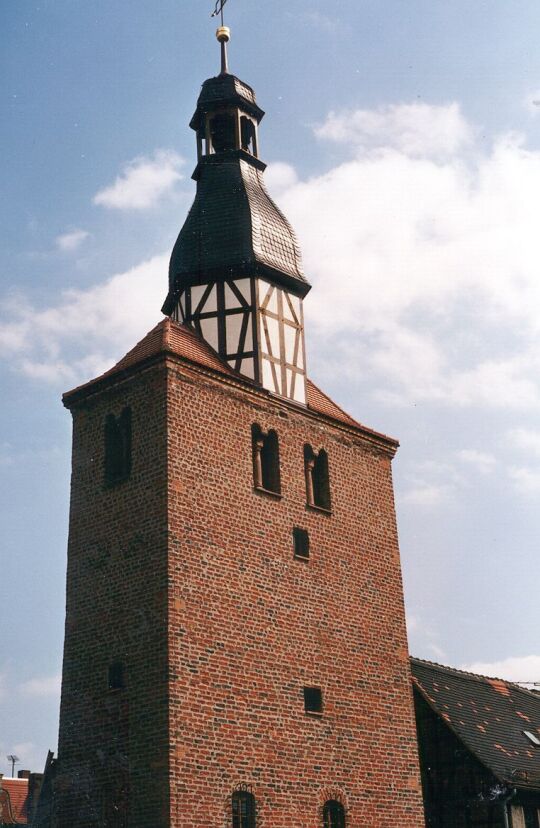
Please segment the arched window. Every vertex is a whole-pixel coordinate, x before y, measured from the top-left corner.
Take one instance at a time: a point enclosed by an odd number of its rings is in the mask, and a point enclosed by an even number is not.
[[[232,828],[256,828],[256,803],[254,795],[250,792],[245,790],[237,790],[232,795]]]
[[[233,115],[225,112],[217,114],[211,119],[209,124],[211,141],[213,150],[217,153],[236,149],[236,138],[235,119]]]
[[[323,822],[324,828],[345,828],[345,809],[341,802],[334,800],[328,800],[323,807]]]
[[[256,128],[254,123],[246,116],[241,116],[241,148],[245,151],[253,155],[257,156],[257,149]]]
[[[126,479],[131,471],[131,409],[126,407],[118,418],[111,414],[107,416],[105,423],[105,449],[104,468],[106,485],[114,485]]]
[[[328,465],[328,457],[326,452],[323,448],[316,454],[310,445],[306,444],[304,448],[304,456],[306,487],[306,497],[308,505],[329,511],[331,507]]]
[[[99,824],[108,828],[128,828],[129,804],[129,780],[126,772],[119,769],[109,768],[107,775],[107,780],[104,784],[101,791],[102,801],[102,820]]]
[[[118,660],[109,665],[108,672],[108,688],[111,690],[117,690],[124,689],[125,685],[124,664]]]
[[[255,488],[277,494],[281,492],[280,478],[279,447],[277,433],[273,430],[264,433],[258,424],[253,424],[252,429],[252,440],[253,462],[254,484]]]

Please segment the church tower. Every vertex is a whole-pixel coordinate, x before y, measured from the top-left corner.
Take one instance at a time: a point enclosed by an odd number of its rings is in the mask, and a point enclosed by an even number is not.
[[[258,129],[263,116],[251,88],[228,71],[226,27],[218,28],[222,54],[221,73],[204,83],[191,124],[197,138],[196,198],[172,252],[164,319],[107,373],[63,395],[74,420],[65,635],[59,749],[54,786],[55,828],[391,828],[419,828],[423,823],[391,470],[397,442],[360,424],[336,405],[306,377],[302,303],[309,290],[293,229],[265,190]]]

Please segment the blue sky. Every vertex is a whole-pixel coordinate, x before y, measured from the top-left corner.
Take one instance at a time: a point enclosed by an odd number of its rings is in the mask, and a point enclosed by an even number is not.
[[[522,680],[540,680],[537,601],[540,473],[540,425],[537,220],[540,185],[540,8],[536,2],[378,2],[274,0],[271,4],[229,0],[231,70],[253,85],[266,116],[260,138],[269,187],[299,233],[307,276],[315,287],[305,303],[310,376],[361,421],[400,438],[394,474],[411,645],[414,655]],[[2,584],[0,658],[0,772],[10,770],[2,757],[15,750],[23,767],[42,768],[47,748],[56,746],[69,488],[70,420],[60,401],[61,392],[107,368],[158,320],[166,288],[167,257],[193,196],[194,139],[187,125],[202,81],[217,71],[219,58],[209,4],[198,0],[175,2],[51,0],[4,0],[0,8],[2,113],[0,367],[2,390],[0,453]]]

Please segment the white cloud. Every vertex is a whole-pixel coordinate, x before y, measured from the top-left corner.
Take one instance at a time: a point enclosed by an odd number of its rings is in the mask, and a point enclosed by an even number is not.
[[[387,149],[391,148],[409,156],[428,156],[451,155],[471,143],[473,135],[471,128],[462,115],[458,104],[454,102],[446,105],[435,106],[424,103],[398,104],[383,106],[373,110],[350,110],[329,113],[325,122],[316,128],[316,135],[322,139],[348,145],[362,151]]]
[[[492,454],[474,449],[464,449],[456,452],[457,459],[463,463],[474,468],[478,473],[485,475],[491,473],[495,468],[497,461],[495,457]]]
[[[4,325],[0,324],[0,340],[4,346],[4,354],[17,369],[31,378],[66,384],[75,384],[97,375],[105,370],[162,318],[159,309],[166,295],[167,277],[167,255],[155,257],[125,272],[113,276],[105,282],[94,286],[86,291],[72,290],[65,291],[54,306],[41,309],[35,308],[27,301],[7,304],[6,311],[10,321]]]
[[[49,696],[58,697],[60,692],[61,682],[61,674],[56,674],[51,676],[37,677],[27,680],[20,685],[20,692],[24,695],[30,697],[45,697]]]
[[[398,491],[398,497],[399,503],[428,509],[448,504],[455,499],[460,490],[466,488],[470,485],[468,479],[455,466],[452,462],[442,462],[430,459],[422,462],[417,462],[414,467],[414,473],[404,475],[405,487],[403,491]]]
[[[269,164],[265,172],[265,183],[267,188],[274,198],[279,198],[282,192],[294,186],[298,181],[297,173],[291,165],[283,162],[276,162]]]
[[[432,483],[419,480],[399,496],[400,503],[425,508],[436,507],[448,501],[453,494],[453,486],[441,483]]]
[[[511,445],[530,454],[540,457],[540,431],[522,428],[516,428],[518,429],[513,429],[508,432],[508,438]]]
[[[99,191],[94,197],[93,202],[106,208],[124,210],[140,210],[152,207],[165,195],[171,192],[177,182],[183,178],[180,170],[184,162],[178,154],[171,150],[160,149],[155,151],[153,157],[140,156],[127,163],[113,184]]]
[[[504,679],[510,681],[528,683],[540,682],[540,655],[527,655],[529,656],[508,657],[499,661],[489,662],[475,662],[463,665],[461,669],[470,672],[491,677]]]
[[[332,115],[318,135],[335,139],[354,150],[368,143],[372,151],[334,165],[327,173],[301,182],[291,165],[276,163],[269,170],[269,184],[299,234],[304,253],[305,272],[315,288],[305,303],[308,351],[319,365],[339,359],[342,372],[389,406],[432,402],[440,405],[530,412],[540,409],[540,351],[538,347],[540,294],[536,220],[540,189],[540,152],[526,149],[518,136],[500,136],[489,150],[472,144],[475,132],[455,105],[399,104],[379,110]],[[3,353],[16,356],[16,367],[30,376],[73,382],[105,367],[156,321],[165,292],[166,255],[82,292],[67,292],[49,308],[21,310],[23,302],[13,302],[0,331]],[[177,156],[159,155],[152,161],[138,158],[112,188],[111,202],[119,206],[150,203],[162,185],[143,190],[142,203],[129,187],[157,167],[165,169],[167,186],[178,179]],[[429,478],[412,487],[409,497],[416,502],[433,503],[450,493]]]
[[[540,492],[540,469],[513,466],[509,468],[508,473],[509,477],[512,482],[515,489],[518,493],[527,496],[537,496]]]
[[[90,236],[89,232],[81,229],[75,229],[77,230],[70,231],[56,237],[55,241],[58,248],[64,252],[70,252],[75,250]]]
[[[332,167],[326,174],[292,185],[281,197],[280,204],[298,230],[305,257],[305,272],[316,288],[306,303],[306,318],[314,340],[326,343],[316,356],[335,355],[338,342],[344,356],[343,365],[352,378],[371,384],[371,393],[390,404],[414,404],[424,401],[520,411],[540,408],[540,351],[538,347],[540,287],[537,271],[537,215],[540,187],[540,152],[526,149],[518,135],[501,136],[489,150],[474,145],[463,153],[475,131],[465,124],[455,105],[445,108],[422,105],[419,129],[408,128],[401,106],[356,117],[334,115],[318,135],[340,139],[353,149],[370,139],[373,150]],[[450,154],[443,158],[434,158],[445,146]],[[445,118],[451,124],[445,145]]]

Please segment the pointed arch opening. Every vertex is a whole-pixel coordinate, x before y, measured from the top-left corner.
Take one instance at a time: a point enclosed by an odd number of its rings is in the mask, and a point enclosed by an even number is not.
[[[258,157],[257,137],[257,130],[255,122],[243,114],[240,119],[241,143],[241,148],[245,151],[257,157]]]
[[[330,512],[331,506],[328,460],[327,452],[322,448],[317,454],[310,445],[306,444],[304,447],[304,458],[306,489],[306,500],[308,506]]]
[[[225,111],[216,113],[209,121],[209,135],[211,152],[218,153],[235,150],[236,148],[236,123],[235,116],[232,112]]]
[[[254,488],[274,494],[281,494],[279,451],[279,445],[277,433],[272,429],[265,433],[258,424],[253,424],[252,429],[252,443]]]
[[[326,801],[323,807],[323,824],[324,828],[345,828],[345,810],[343,804],[337,800],[333,799]]]
[[[233,792],[231,800],[232,808],[232,828],[256,828],[256,801],[252,791],[242,789]]]
[[[131,408],[125,407],[118,418],[111,414],[106,417],[104,431],[105,450],[104,455],[104,470],[105,484],[110,487],[127,479],[131,472],[131,451],[132,435]]]

